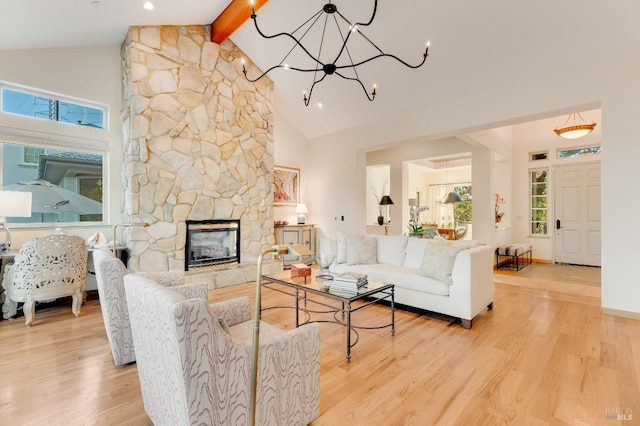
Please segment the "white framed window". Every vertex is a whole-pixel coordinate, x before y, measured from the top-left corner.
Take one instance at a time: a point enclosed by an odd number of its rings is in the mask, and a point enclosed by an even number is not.
[[[106,203],[108,199],[103,182],[107,181],[107,164],[108,142],[104,141],[52,134],[10,127],[0,126],[0,183],[3,190],[24,191],[33,193],[31,218],[6,218],[6,222],[26,226],[38,226],[43,224],[76,223],[90,224],[105,223],[107,208]],[[44,189],[39,186],[47,186],[51,192],[63,193],[62,198],[47,198],[35,192]],[[25,162],[34,166],[25,167]],[[32,185],[38,181],[37,189]]]
[[[548,214],[549,184],[549,168],[529,169],[530,199],[530,212],[529,216],[530,222],[530,236],[547,236],[549,232],[549,218]]]
[[[107,128],[108,107],[100,104],[58,95],[38,90],[25,88],[0,82],[0,109],[2,113],[12,114],[81,126],[103,129]]]

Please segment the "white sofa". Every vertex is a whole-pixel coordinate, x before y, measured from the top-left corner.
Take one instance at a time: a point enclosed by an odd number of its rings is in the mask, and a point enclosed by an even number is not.
[[[490,246],[480,245],[475,241],[451,241],[423,239],[404,236],[380,236],[347,235],[339,232],[336,250],[336,256],[330,268],[332,273],[350,272],[365,273],[369,279],[387,282],[395,285],[395,303],[460,318],[465,328],[471,328],[473,318],[486,308],[493,309],[493,250]]]

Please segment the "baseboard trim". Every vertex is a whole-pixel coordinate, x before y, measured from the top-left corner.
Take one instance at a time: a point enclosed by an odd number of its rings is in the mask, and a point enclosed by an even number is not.
[[[626,318],[638,320],[640,320],[640,313],[609,308],[604,308],[603,306],[602,311],[602,313],[608,315],[616,316]]]

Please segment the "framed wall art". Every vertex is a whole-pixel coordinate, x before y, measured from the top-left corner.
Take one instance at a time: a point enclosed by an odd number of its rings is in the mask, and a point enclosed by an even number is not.
[[[294,206],[298,204],[300,199],[300,169],[280,166],[274,166],[274,205],[290,205]]]

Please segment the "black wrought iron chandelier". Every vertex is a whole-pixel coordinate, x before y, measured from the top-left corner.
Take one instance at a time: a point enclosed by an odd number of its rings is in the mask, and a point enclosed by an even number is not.
[[[424,64],[428,55],[430,43],[427,42],[422,61],[416,65],[412,65],[392,54],[386,53],[381,49],[362,32],[360,28],[368,26],[373,22],[376,14],[378,0],[374,1],[373,12],[369,21],[365,23],[353,23],[340,13],[336,5],[329,0],[322,8],[291,33],[283,32],[271,35],[264,34],[258,26],[253,0],[251,0],[251,17],[259,34],[266,39],[272,39],[278,37],[288,37],[294,42],[293,46],[279,64],[273,66],[254,79],[249,78],[243,62],[243,72],[247,80],[251,82],[256,82],[273,70],[281,68],[303,72],[313,73],[313,79],[309,92],[303,91],[303,98],[305,106],[309,105],[316,84],[320,83],[329,75],[336,75],[344,79],[357,82],[363,90],[369,101],[374,101],[376,94],[376,84],[369,93],[360,79],[357,71],[358,67],[379,58],[386,57],[392,58],[409,68],[416,69]],[[357,33],[379,53],[367,59],[354,63],[348,45],[351,35]],[[337,55],[329,62],[323,62],[321,58],[325,37],[330,22],[334,23],[342,43]],[[317,23],[322,24],[322,36],[319,44],[318,55],[314,56],[302,43],[304,38]],[[309,68],[296,67],[284,62],[298,46],[315,64]],[[349,69],[353,71],[354,76],[345,75],[345,71]],[[302,33],[299,37],[295,34],[298,32]],[[320,19],[324,16],[324,20]]]

